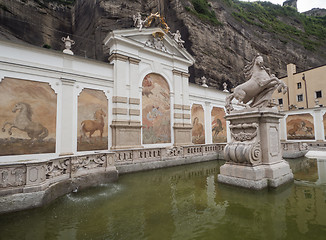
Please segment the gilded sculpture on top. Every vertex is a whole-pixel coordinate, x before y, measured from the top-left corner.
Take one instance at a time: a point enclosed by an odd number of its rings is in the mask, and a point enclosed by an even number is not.
[[[226,103],[225,107],[228,114],[229,113],[234,110],[231,102],[233,98],[235,98],[248,109],[253,108],[261,108],[272,107],[271,101],[273,92],[277,89],[280,93],[283,88],[283,94],[287,93],[287,86],[273,74],[270,74],[270,70],[264,66],[263,57],[258,54],[244,69],[244,74],[247,81],[245,83],[241,84],[235,88],[233,93],[226,97]]]

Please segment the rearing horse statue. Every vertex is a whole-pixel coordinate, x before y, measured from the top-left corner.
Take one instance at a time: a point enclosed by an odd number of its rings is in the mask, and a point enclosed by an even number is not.
[[[264,66],[263,60],[262,56],[258,55],[252,62],[247,65],[244,69],[244,74],[247,81],[240,85],[235,88],[233,93],[226,97],[226,105],[225,105],[227,113],[229,113],[234,110],[231,102],[233,98],[236,98],[239,102],[244,104],[248,108],[253,108],[257,107],[260,108],[269,107],[271,100],[272,95],[276,88],[280,93],[283,88],[283,94],[287,93],[287,87],[284,82],[280,80],[274,75],[269,73],[269,69]],[[249,106],[247,103],[250,101]]]

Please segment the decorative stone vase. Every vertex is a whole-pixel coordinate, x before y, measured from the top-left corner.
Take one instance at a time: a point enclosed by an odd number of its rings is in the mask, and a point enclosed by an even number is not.
[[[224,183],[252,189],[262,189],[268,187],[277,187],[293,179],[293,175],[288,163],[282,159],[282,154],[281,145],[279,137],[279,119],[284,116],[275,109],[270,108],[266,109],[257,108],[248,110],[234,111],[230,114],[226,116],[226,120],[230,121],[231,140],[225,148],[224,155],[226,162],[220,169],[220,173],[218,176],[218,181]]]

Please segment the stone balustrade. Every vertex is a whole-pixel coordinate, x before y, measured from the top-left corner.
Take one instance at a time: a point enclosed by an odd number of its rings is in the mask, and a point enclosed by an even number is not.
[[[91,186],[95,186],[102,183],[114,181],[118,179],[118,173],[132,172],[192,163],[217,159],[223,159],[223,152],[225,144],[207,144],[205,145],[198,145],[178,146],[166,148],[148,148],[117,150],[109,152],[96,153],[92,154],[74,155],[45,160],[31,160],[9,163],[0,163],[0,213],[15,211],[41,206],[67,193],[75,191]]]
[[[219,144],[208,144],[198,145],[176,146],[171,147],[167,148],[143,148],[128,150],[115,150],[115,165],[120,173],[132,172],[152,169],[179,165],[192,163],[211,160],[218,159],[223,159],[223,153],[225,145],[224,143]]]

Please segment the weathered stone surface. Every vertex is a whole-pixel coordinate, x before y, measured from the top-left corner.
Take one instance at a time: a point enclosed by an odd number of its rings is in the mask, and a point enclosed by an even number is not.
[[[283,6],[287,6],[292,7],[296,9],[297,9],[297,0],[286,0],[283,4]]]
[[[138,12],[145,16],[158,11],[164,16],[173,33],[179,29],[186,49],[195,57],[196,61],[194,67],[190,69],[192,82],[200,82],[200,77],[206,76],[208,85],[223,90],[223,81],[228,84],[229,90],[243,81],[243,77],[241,71],[246,61],[250,60],[258,52],[268,56],[266,62],[275,71],[277,78],[286,75],[286,63],[295,62],[299,71],[324,64],[326,59],[323,53],[326,46],[321,46],[320,51],[313,52],[305,49],[301,44],[288,40],[286,44],[281,41],[281,37],[256,26],[244,24],[236,20],[232,14],[233,10],[222,0],[210,1],[211,6],[222,25],[213,25],[200,19],[184,8],[192,6],[191,1],[187,0],[152,1],[146,0],[141,1],[125,0],[76,0],[75,6],[65,6],[52,3],[41,5],[35,1],[0,0],[0,4],[4,6],[0,11],[0,39],[8,39],[18,41],[24,41],[38,46],[49,45],[53,49],[63,51],[63,45],[60,41],[61,37],[66,37],[70,32],[76,44],[71,48],[75,55],[79,55],[100,60],[107,61],[107,50],[103,49],[102,42],[109,32],[116,29],[133,28],[133,21],[132,16]],[[304,27],[296,22],[292,22],[288,19],[281,20],[300,29]]]

